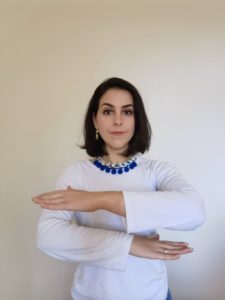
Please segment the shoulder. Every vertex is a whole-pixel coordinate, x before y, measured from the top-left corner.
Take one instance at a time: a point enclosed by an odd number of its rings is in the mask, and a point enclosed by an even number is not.
[[[79,170],[90,168],[91,162],[91,160],[87,159],[83,159],[85,160],[81,160],[73,162],[72,164],[65,167],[63,171],[63,174],[68,174],[73,175],[77,174],[77,172],[81,171]]]
[[[190,186],[183,177],[183,176],[174,165],[169,162],[166,161],[154,160],[143,158],[142,162],[143,168],[144,168],[149,180],[155,183],[156,188],[159,190],[165,190],[169,187],[173,187],[175,189],[182,186],[190,187]]]
[[[143,156],[139,156],[138,159],[138,163],[143,169],[151,174],[154,173],[156,174],[166,172],[170,170],[174,170],[176,169],[175,166],[170,163],[170,162],[158,160],[152,159],[147,158]]]
[[[87,159],[88,160],[83,160],[77,161],[65,167],[62,172],[57,181],[57,187],[58,187],[62,188],[69,184],[73,184],[75,182],[79,183],[78,182],[82,175],[91,165],[91,161]]]

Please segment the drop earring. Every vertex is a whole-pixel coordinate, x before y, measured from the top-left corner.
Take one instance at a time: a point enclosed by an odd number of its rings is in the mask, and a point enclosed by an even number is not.
[[[98,130],[96,127],[95,139],[98,140],[99,137]]]

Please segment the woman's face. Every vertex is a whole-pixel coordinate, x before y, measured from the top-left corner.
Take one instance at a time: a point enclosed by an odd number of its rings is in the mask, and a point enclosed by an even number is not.
[[[127,149],[129,141],[130,141],[134,133],[135,127],[135,118],[134,113],[133,100],[132,96],[128,91],[116,88],[112,88],[107,90],[100,99],[99,106],[96,116],[93,117],[93,121],[95,126],[98,130],[101,137],[104,140],[108,154],[113,153],[121,153]]]

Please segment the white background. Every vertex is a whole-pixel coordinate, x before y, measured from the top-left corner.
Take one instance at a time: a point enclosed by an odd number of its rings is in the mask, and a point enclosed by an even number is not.
[[[225,264],[224,260],[225,246],[224,232],[225,224],[224,212],[225,128],[225,6],[222,1],[101,1],[70,1],[6,0],[0,2],[0,151],[1,196],[0,221],[0,300],[69,300],[71,284],[75,265],[55,260],[39,252],[36,247],[36,226],[41,209],[32,204],[31,197],[45,191],[53,190],[55,182],[65,166],[87,155],[75,145],[82,142],[82,122],[86,106],[96,86],[106,78],[113,76],[119,76],[132,82],[142,94],[154,134],[151,150],[146,157],[172,162],[201,193],[205,200],[207,212],[207,222],[198,230],[190,232],[161,231],[161,238],[188,241],[195,251],[179,261],[168,263],[170,284],[175,300],[225,300]]]

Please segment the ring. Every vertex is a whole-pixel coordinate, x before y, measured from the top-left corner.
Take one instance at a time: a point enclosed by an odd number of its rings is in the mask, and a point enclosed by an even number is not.
[[[168,250],[164,249],[163,253],[164,251],[164,254],[166,254],[168,253]]]

